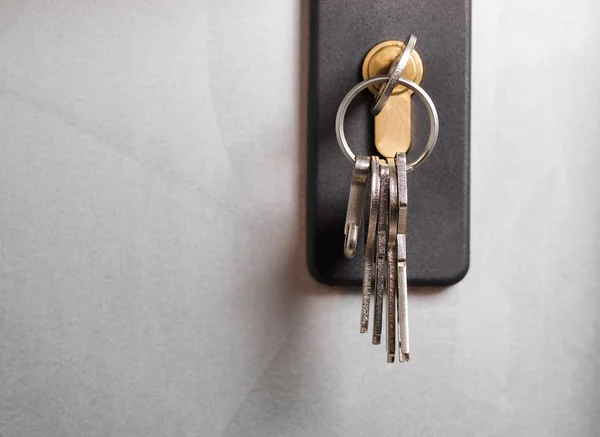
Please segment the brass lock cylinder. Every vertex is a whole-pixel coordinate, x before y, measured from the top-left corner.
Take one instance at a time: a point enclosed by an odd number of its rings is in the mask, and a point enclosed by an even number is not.
[[[401,85],[397,85],[379,115],[375,116],[375,145],[378,152],[386,158],[393,158],[397,153],[409,151],[411,140],[411,101],[412,91]],[[388,74],[390,67],[396,58],[401,55],[405,47],[403,41],[389,40],[378,44],[370,50],[363,61],[362,74],[364,80],[377,76]],[[423,78],[423,64],[421,58],[414,49],[403,72],[402,77],[419,85]],[[369,90],[376,96],[382,85],[371,86]]]

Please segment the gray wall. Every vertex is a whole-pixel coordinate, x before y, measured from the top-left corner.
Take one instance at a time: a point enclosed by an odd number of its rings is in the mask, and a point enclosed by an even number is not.
[[[0,12],[0,436],[440,436],[596,436],[600,434],[599,354],[600,270],[600,163],[599,4],[594,0],[537,0],[475,1],[473,18],[472,267],[465,281],[449,289],[410,290],[412,361],[407,365],[386,365],[384,353],[357,332],[360,295],[320,286],[307,275],[304,257],[304,78],[301,6],[293,1],[42,1],[2,0]]]

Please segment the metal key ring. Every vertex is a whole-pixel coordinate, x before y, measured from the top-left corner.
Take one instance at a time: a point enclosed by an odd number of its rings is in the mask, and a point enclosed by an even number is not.
[[[356,156],[352,151],[346,139],[344,128],[344,122],[347,110],[353,99],[362,91],[373,85],[389,80],[390,76],[385,75],[375,77],[362,81],[351,89],[346,95],[340,104],[337,112],[335,125],[337,141],[341,151],[349,161],[355,162]],[[425,161],[432,152],[436,144],[439,132],[439,120],[436,108],[433,102],[427,93],[418,85],[411,81],[401,78],[397,82],[410,89],[418,95],[424,103],[428,112],[430,121],[430,130],[429,137],[424,150],[418,158],[407,165],[407,171],[412,171]]]
[[[389,79],[385,86],[381,87],[375,99],[371,112],[372,115],[376,116],[381,112],[399,81],[415,47],[417,40],[416,36],[411,34],[404,42],[404,49],[400,56],[397,57],[388,71]]]

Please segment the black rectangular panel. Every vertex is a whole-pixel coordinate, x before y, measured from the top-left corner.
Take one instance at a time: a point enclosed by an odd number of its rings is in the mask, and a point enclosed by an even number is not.
[[[426,162],[408,175],[409,203],[408,234],[408,279],[410,285],[447,285],[460,281],[469,268],[469,162],[470,96],[470,0],[313,0],[311,4],[308,132],[307,255],[310,272],[317,280],[332,285],[361,284],[363,271],[362,246],[356,258],[349,260],[343,256],[344,224],[353,166],[341,153],[336,142],[334,126],[337,108],[346,93],[361,80],[361,68],[364,57],[373,46],[388,39],[404,40],[411,33],[419,37],[416,48],[424,63],[424,78],[421,84],[435,102],[440,117],[440,136],[435,150]],[[366,90],[350,108],[346,123],[346,134],[356,154],[375,155],[373,143],[373,118],[368,112],[374,96]],[[409,160],[423,147],[428,133],[428,117],[419,99],[413,96],[413,129],[411,150],[408,155]]]

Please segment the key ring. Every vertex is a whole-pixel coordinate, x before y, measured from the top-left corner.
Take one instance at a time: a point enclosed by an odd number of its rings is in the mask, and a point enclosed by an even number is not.
[[[372,85],[384,82],[390,79],[390,75],[383,75],[374,77],[361,82],[352,88],[346,95],[340,104],[337,112],[335,125],[337,141],[341,151],[347,159],[353,163],[356,161],[356,156],[352,151],[346,139],[344,128],[344,122],[347,110],[353,99],[362,91]],[[427,93],[418,85],[411,81],[401,78],[396,82],[410,89],[418,95],[424,103],[428,112],[430,121],[430,130],[429,137],[424,150],[418,158],[407,165],[406,170],[411,172],[426,160],[432,152],[436,144],[439,132],[439,120],[436,108],[433,102]]]
[[[417,41],[417,37],[411,34],[404,42],[404,49],[401,55],[396,58],[388,71],[389,79],[385,86],[381,87],[375,99],[371,112],[372,115],[376,116],[380,113],[387,102],[402,75],[403,71],[408,63]]]

